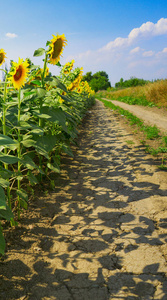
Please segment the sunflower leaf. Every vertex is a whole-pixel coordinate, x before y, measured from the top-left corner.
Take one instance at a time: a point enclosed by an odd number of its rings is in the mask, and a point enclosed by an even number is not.
[[[31,83],[35,85],[41,86],[41,82],[38,80],[32,80]]]
[[[49,46],[51,42],[49,41],[47,41],[46,44],[46,46]]]
[[[0,254],[4,255],[5,251],[5,240],[2,232],[0,228]]]
[[[11,155],[3,154],[1,151],[0,156],[0,161],[6,164],[14,164],[20,160],[18,157]]]
[[[9,207],[7,205],[5,211],[4,209],[0,209],[0,218],[7,219],[5,220],[10,221],[11,218],[13,218],[13,214]]]
[[[61,65],[59,61],[56,65],[60,67],[61,67]]]
[[[35,50],[33,56],[37,57],[35,56],[41,56],[45,53],[45,49],[43,48],[37,48],[39,49]]]
[[[51,84],[53,87],[55,85],[56,86],[65,92],[68,93],[68,91],[65,85],[55,76],[54,75],[53,80]]]

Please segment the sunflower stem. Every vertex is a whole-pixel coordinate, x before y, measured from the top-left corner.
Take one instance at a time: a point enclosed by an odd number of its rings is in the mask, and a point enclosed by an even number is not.
[[[49,54],[45,53],[45,57],[43,71],[41,81],[41,87],[44,88],[44,79],[47,66],[48,55]],[[39,155],[39,164],[42,171],[42,157],[43,156]],[[40,112],[41,114],[43,104],[43,100],[44,99],[40,98]],[[42,118],[39,118],[39,127],[42,127],[43,126],[43,122]],[[42,181],[42,174],[40,174],[40,181]]]
[[[4,92],[3,107],[3,117],[2,121],[3,129],[3,135],[6,135],[6,105],[7,89],[7,77],[6,75],[4,87]],[[12,209],[11,200],[10,189],[8,185],[7,190],[7,195],[8,205],[10,209]],[[7,171],[8,169],[8,164],[4,163],[4,167]],[[4,153],[7,154],[7,147],[4,148]],[[7,72],[5,70],[5,72],[7,76]]]
[[[41,83],[42,85],[43,88],[44,86],[44,79],[47,66],[48,55],[49,54],[45,53],[45,57],[43,70]]]
[[[18,175],[20,178],[21,164],[20,160],[21,156],[21,139],[20,130],[18,127],[18,142],[17,155],[19,159],[18,164]],[[20,126],[20,120],[21,104],[21,89],[19,89],[18,96],[18,126]],[[17,210],[18,216],[18,220],[20,220],[20,197],[18,194],[17,199],[18,203]],[[17,180],[17,185],[18,191],[20,191],[21,183],[19,177]]]

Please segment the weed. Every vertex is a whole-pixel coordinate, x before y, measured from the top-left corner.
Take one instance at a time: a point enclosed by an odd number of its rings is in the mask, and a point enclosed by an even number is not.
[[[126,143],[130,145],[130,144],[134,144],[135,143],[131,140],[127,140]]]
[[[159,130],[155,125],[153,126],[144,126],[141,128],[146,134],[148,139],[153,140],[151,139],[155,139],[159,137]]]

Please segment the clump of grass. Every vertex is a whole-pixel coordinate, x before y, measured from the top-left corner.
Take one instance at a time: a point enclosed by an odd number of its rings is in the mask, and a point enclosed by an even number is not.
[[[148,139],[150,139],[150,140],[158,138],[160,133],[159,129],[154,125],[155,126],[143,126],[142,130],[146,133]]]
[[[167,79],[163,80],[158,80],[157,82],[146,84],[148,85],[144,86],[144,92],[147,100],[150,101],[154,102],[157,105],[161,107],[162,106],[167,107]]]
[[[131,140],[127,140],[126,143],[130,145],[134,144],[135,143]]]

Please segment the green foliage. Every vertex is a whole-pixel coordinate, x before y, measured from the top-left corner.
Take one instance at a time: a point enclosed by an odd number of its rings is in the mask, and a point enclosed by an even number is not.
[[[20,214],[23,209],[27,209],[28,203],[28,189],[37,184],[47,177],[53,183],[50,178],[50,173],[54,172],[59,174],[61,161],[60,159],[62,152],[72,156],[71,144],[77,136],[77,127],[84,116],[88,108],[92,106],[94,102],[94,98],[91,93],[90,89],[84,90],[80,93],[76,90],[72,91],[67,88],[75,81],[81,73],[81,69],[79,68],[66,77],[62,75],[55,77],[50,74],[44,77],[44,72],[37,66],[35,66],[29,58],[29,75],[27,83],[22,89],[17,90],[8,87],[7,81],[0,84],[0,184],[0,253],[4,255],[5,247],[5,241],[2,232],[5,220],[15,226],[20,218]],[[34,52],[34,56],[40,56],[46,53],[44,48],[40,48]],[[47,55],[46,54],[44,63],[45,71],[46,65]],[[77,84],[81,83],[78,79]]]
[[[137,98],[138,97],[125,96],[123,97],[118,97],[117,100],[128,104],[131,105],[139,105],[152,107],[155,106],[154,103],[152,103],[148,101],[143,97]]]
[[[99,71],[92,75],[92,72],[87,72],[86,75],[84,75],[82,80],[85,81],[87,81],[92,89],[96,92],[100,90],[106,90],[111,87],[111,85],[108,78],[108,74],[107,73],[103,71]]]
[[[140,79],[135,77],[131,77],[129,80],[125,80],[125,82],[122,77],[119,82],[115,83],[115,87],[118,88],[122,88],[133,87],[140,86],[138,85],[142,86],[148,83],[149,82],[148,80]]]

